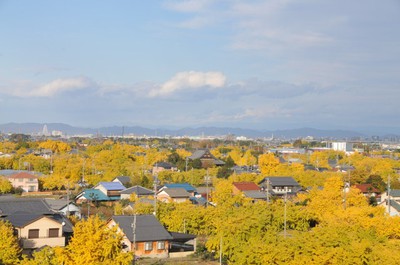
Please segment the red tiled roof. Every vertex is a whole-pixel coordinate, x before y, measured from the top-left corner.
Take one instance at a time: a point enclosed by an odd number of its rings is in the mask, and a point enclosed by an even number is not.
[[[370,184],[355,184],[354,187],[355,187],[361,191],[363,193],[369,193],[373,192],[375,193],[379,193],[379,190],[375,188]]]
[[[35,178],[37,179],[38,177],[34,175],[24,172],[19,172],[21,173],[14,174],[10,176],[9,177],[9,178],[24,179]]]
[[[238,190],[243,191],[260,190],[260,188],[256,183],[252,182],[234,182],[233,184]]]

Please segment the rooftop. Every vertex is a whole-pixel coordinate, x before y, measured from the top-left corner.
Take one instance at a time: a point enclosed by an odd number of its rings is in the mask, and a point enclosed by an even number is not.
[[[107,190],[124,190],[127,188],[119,182],[99,182],[99,183],[96,187],[101,185],[102,186]]]
[[[135,240],[138,242],[150,241],[167,240],[172,240],[172,236],[170,234],[153,215],[136,215],[136,223]],[[133,242],[133,230],[132,225],[134,221],[134,216],[112,216],[111,219],[115,221],[119,226],[130,241]]]

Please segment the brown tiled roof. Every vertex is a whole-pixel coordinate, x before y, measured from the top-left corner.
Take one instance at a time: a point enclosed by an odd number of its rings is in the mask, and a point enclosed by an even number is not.
[[[260,190],[260,188],[256,183],[252,182],[234,182],[233,184],[238,190],[243,191]]]
[[[35,178],[37,179],[38,177],[34,175],[24,172],[19,172],[21,173],[14,174],[9,176],[9,178],[24,179]]]
[[[371,184],[355,184],[354,187],[358,189],[363,193],[369,193],[373,192],[376,193],[380,193],[378,189],[374,188]]]

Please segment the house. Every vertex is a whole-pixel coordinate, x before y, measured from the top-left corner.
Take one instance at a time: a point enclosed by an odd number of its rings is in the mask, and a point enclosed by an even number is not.
[[[18,198],[10,196],[0,196],[0,219],[7,220],[12,224],[17,235],[24,250],[25,254],[29,254],[33,250],[45,246],[65,246],[71,236],[73,231],[71,222],[66,217],[59,213],[53,211],[49,206],[44,199],[38,198]]]
[[[248,198],[250,198],[254,200],[252,201],[265,200],[269,200],[268,194],[264,191],[261,190],[261,189],[256,183],[252,182],[233,182],[233,186],[232,191],[233,189],[233,194],[236,195],[241,194]]]
[[[291,177],[284,177],[268,176],[270,177],[266,177],[258,184],[260,185],[262,190],[274,196],[295,195],[301,190],[301,186]]]
[[[396,215],[400,215],[400,189],[391,189],[389,195],[387,191],[381,194],[380,202],[378,205],[385,207],[387,213],[392,216]],[[390,200],[390,205],[389,203]]]
[[[126,189],[126,187],[119,182],[100,182],[92,189],[95,189],[99,190],[112,199],[120,199],[120,193],[121,191]]]
[[[114,182],[118,182],[122,185],[126,187],[129,186],[130,186],[130,184],[131,180],[129,176],[119,176],[115,178],[111,181]]]
[[[380,197],[381,192],[370,184],[356,184],[352,187],[354,187],[360,190],[363,195],[367,197]]]
[[[201,195],[201,197],[206,198],[211,198],[212,193],[215,191],[215,188],[210,186],[200,186],[202,187],[197,187],[196,189],[196,193],[195,197],[197,195]]]
[[[135,216],[113,216],[108,222],[108,227],[118,227],[118,231],[123,234],[123,240],[122,244],[126,247],[126,251],[135,251],[135,256],[155,258],[184,257],[195,253],[196,249],[196,236],[191,234],[174,232],[168,232],[153,215],[137,215]]]
[[[129,199],[132,193],[136,194],[136,195],[138,198],[148,196],[154,196],[154,191],[137,185],[120,191],[120,198],[123,199]]]
[[[260,191],[260,188],[256,183],[252,182],[233,182],[233,186],[232,191],[233,189],[233,194],[236,195],[240,194],[245,191]]]
[[[98,189],[86,189],[80,193],[76,196],[75,201],[78,204],[89,203],[108,202],[110,206],[113,202],[118,200],[121,198],[118,196],[109,197],[100,190]]]
[[[176,166],[167,162],[159,162],[155,164],[154,164],[152,169],[152,173],[153,175],[157,175],[158,173],[166,170],[169,171],[176,171],[178,170]]]
[[[169,243],[173,238],[171,235],[160,223],[153,215],[137,215],[135,216],[113,216],[108,222],[108,227],[118,226],[118,230],[123,234],[123,245],[127,247],[127,251],[135,251],[135,255],[141,257],[164,258],[168,258],[169,248]]]
[[[66,238],[63,234],[63,226],[65,226],[65,222],[61,219],[57,219],[52,215],[48,215],[29,213],[17,213],[2,217],[1,219],[8,221],[13,225],[15,235],[19,238],[21,247],[26,250],[36,249],[41,247],[48,246],[52,247],[59,246],[65,246],[66,242]]]
[[[164,189],[182,188],[186,191],[192,195],[190,196],[194,196],[196,192],[196,188],[191,185],[187,183],[171,183],[169,184],[163,184],[165,185],[161,187],[160,191]]]
[[[179,203],[188,201],[191,196],[191,194],[187,192],[184,188],[167,188],[159,191],[156,196],[157,200],[161,201],[166,203],[173,202]]]
[[[260,171],[257,165],[251,166],[238,166],[236,165],[231,168],[231,170],[237,175],[247,173],[255,174],[259,174],[260,172]]]
[[[14,188],[20,188],[25,192],[34,192],[39,191],[39,184],[38,177],[32,174],[25,172],[21,172],[19,173],[13,174],[7,177],[7,178],[11,183]]]
[[[74,216],[80,219],[82,217],[81,214],[81,209],[73,202],[68,202],[68,205],[66,200],[57,199],[45,198],[45,201],[49,206],[52,211],[60,213],[64,215],[65,216]]]
[[[191,156],[187,157],[192,160],[198,159],[201,161],[203,169],[204,168],[206,168],[216,166],[221,166],[225,165],[225,162],[216,158],[215,156],[211,154],[211,152],[207,149],[198,149],[200,150],[196,150]]]

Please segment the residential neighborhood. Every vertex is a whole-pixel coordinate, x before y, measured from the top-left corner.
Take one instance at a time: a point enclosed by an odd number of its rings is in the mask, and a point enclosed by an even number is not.
[[[120,240],[118,253],[127,260],[130,254],[136,260],[163,260],[207,258],[210,262],[218,260],[219,256],[224,257],[224,262],[235,263],[241,257],[228,250],[232,235],[254,231],[240,218],[252,213],[261,218],[267,213],[272,214],[268,220],[253,219],[254,225],[263,227],[266,236],[272,227],[277,231],[276,237],[292,237],[299,233],[306,237],[306,231],[318,231],[321,223],[329,226],[329,212],[339,216],[347,214],[350,208],[358,208],[363,212],[379,211],[375,218],[395,218],[400,215],[400,196],[395,195],[400,189],[400,179],[395,177],[400,162],[397,155],[386,158],[380,158],[356,151],[348,153],[352,145],[346,145],[346,150],[324,149],[307,149],[290,152],[289,143],[282,150],[260,142],[253,143],[255,150],[245,146],[239,148],[228,143],[216,145],[212,148],[186,149],[175,143],[173,151],[159,143],[153,147],[132,145],[114,140],[105,139],[72,149],[72,143],[49,139],[35,144],[41,148],[52,146],[63,146],[63,151],[44,152],[53,156],[42,156],[40,151],[17,155],[12,153],[0,159],[4,165],[6,161],[18,161],[17,165],[29,165],[21,168],[1,168],[0,173],[0,219],[12,226],[12,233],[25,259],[35,259],[35,253],[47,247],[73,251],[73,243],[83,225],[92,226],[100,225],[105,233],[114,233]],[[199,145],[198,141],[189,141],[194,146]],[[91,156],[92,148],[98,152]],[[106,161],[100,160],[100,154]],[[336,149],[342,145],[334,145]]]

